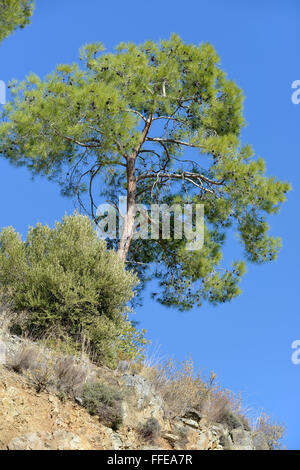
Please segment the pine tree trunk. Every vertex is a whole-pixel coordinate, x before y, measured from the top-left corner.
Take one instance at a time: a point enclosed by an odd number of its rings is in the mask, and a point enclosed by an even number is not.
[[[133,155],[128,158],[127,165],[127,211],[124,220],[123,231],[121,235],[118,253],[122,261],[125,262],[127,257],[130,246],[134,233],[134,226],[136,207],[136,187],[135,164],[135,155]]]
[[[127,171],[127,212],[125,216],[123,228],[123,233],[121,234],[120,243],[118,249],[118,253],[122,261],[125,262],[127,257],[131,242],[134,235],[134,230],[136,207],[136,178],[135,169],[136,159],[142,146],[146,139],[148,133],[151,126],[153,116],[150,114],[146,122],[139,142],[137,146],[132,153],[132,154],[127,157],[127,163],[126,167]]]

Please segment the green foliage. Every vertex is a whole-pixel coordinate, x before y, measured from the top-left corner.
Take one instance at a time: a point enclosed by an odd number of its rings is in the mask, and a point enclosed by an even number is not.
[[[100,420],[105,424],[115,430],[119,428],[123,421],[121,404],[122,396],[117,389],[106,385],[100,382],[95,382],[93,383],[88,383],[84,385],[81,396],[83,405],[91,415],[98,415]]]
[[[11,227],[3,229],[0,234],[0,285],[9,295],[17,311],[25,310],[27,314],[23,329],[36,338],[41,338],[52,331],[56,340],[70,341],[75,349],[80,349],[83,336],[88,344],[92,355],[96,360],[112,365],[117,361],[120,351],[126,356],[127,349],[130,359],[140,354],[144,343],[143,332],[137,332],[127,320],[128,309],[126,305],[133,295],[133,289],[137,281],[135,276],[124,270],[124,266],[114,251],[107,251],[105,241],[99,240],[88,217],[76,214],[72,216],[66,216],[52,228],[39,224],[29,230],[26,242]]]
[[[239,284],[246,269],[244,259],[236,259],[230,267],[222,262],[222,254],[227,235],[237,233],[247,261],[261,263],[275,259],[280,247],[280,240],[269,235],[268,217],[278,212],[290,188],[289,184],[267,176],[264,160],[257,157],[250,146],[242,144],[240,136],[244,125],[242,92],[235,83],[228,79],[219,66],[219,59],[211,44],[194,45],[185,43],[174,33],[170,39],[157,43],[150,41],[138,46],[132,43],[119,45],[114,53],[105,53],[102,44],[86,45],[81,52],[81,68],[77,64],[61,65],[43,81],[32,73],[23,83],[11,83],[13,100],[6,105],[0,130],[0,153],[15,165],[25,165],[35,174],[41,174],[60,183],[64,194],[78,197],[80,204],[84,204],[84,191],[91,199],[91,215],[97,220],[94,210],[96,206],[94,187],[98,183],[96,195],[116,202],[118,197],[127,193],[128,186],[126,165],[130,156],[134,155],[135,175],[137,183],[136,202],[148,205],[152,203],[202,203],[205,209],[205,243],[200,251],[187,251],[187,238],[178,241],[172,234],[169,240],[133,240],[127,257],[128,267],[135,270],[143,282],[153,275],[158,279],[160,290],[153,295],[160,303],[186,310],[207,300],[215,304],[231,300],[241,293]],[[119,240],[109,246],[117,247]]]
[[[34,2],[31,0],[0,0],[0,43],[17,28],[24,28],[30,21],[31,16],[33,12]]]

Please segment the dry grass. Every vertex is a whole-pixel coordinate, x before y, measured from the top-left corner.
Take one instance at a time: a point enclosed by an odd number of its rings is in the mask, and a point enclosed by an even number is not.
[[[179,416],[185,414],[190,408],[194,408],[200,411],[200,405],[213,387],[213,383],[206,382],[201,378],[200,373],[195,375],[193,361],[187,360],[181,363],[177,363],[172,360],[165,362],[165,363],[150,367],[145,367],[140,374],[147,378],[154,388],[161,396],[165,405],[165,412],[167,417]]]
[[[129,361],[121,361],[115,373],[108,369],[98,369],[102,381],[105,377],[108,386],[118,387],[118,381],[117,377],[123,374],[138,374],[147,379],[156,393],[161,396],[164,405],[165,417],[169,419],[174,417],[188,415],[189,411],[194,410],[209,423],[214,424],[219,423],[224,425],[230,430],[241,426],[248,431],[259,431],[265,436],[270,449],[280,449],[284,429],[282,425],[272,422],[268,416],[264,414],[257,418],[255,425],[250,425],[245,410],[242,405],[241,397],[221,388],[217,383],[215,374],[211,373],[208,379],[202,376],[201,371],[196,372],[191,359],[182,362],[154,360],[151,361],[147,361],[143,364]],[[10,360],[9,367],[15,371],[24,374],[35,387],[37,391],[48,389],[57,393],[72,397],[79,396],[88,378],[88,362],[82,362],[69,354],[64,357],[56,351],[50,351],[41,345],[26,342]],[[120,410],[110,404],[104,404],[100,401],[97,412],[103,422],[111,422],[112,426],[118,428],[119,422]],[[138,431],[144,440],[155,441],[155,435],[160,434],[152,422],[148,422]]]
[[[19,349],[8,361],[8,367],[18,373],[22,373],[27,378],[29,382],[33,384],[38,392],[46,389],[64,394],[65,395],[74,396],[77,390],[84,385],[88,374],[88,368],[86,363],[76,362],[75,358],[71,356],[67,356],[63,357],[54,352],[53,353],[39,345],[31,345],[24,343]]]
[[[57,387],[59,391],[65,393],[69,395],[75,395],[77,391],[81,388],[86,381],[88,374],[88,364],[76,363],[74,357],[70,356],[66,356],[57,360],[55,367],[55,374]]]
[[[264,413],[263,412],[257,420],[256,426],[256,430],[262,433],[265,437],[267,441],[268,445],[271,450],[277,450],[282,449],[282,445],[281,441],[283,437],[285,431],[285,427],[284,425],[271,420],[269,416]]]
[[[156,391],[162,397],[164,404],[166,417],[171,418],[177,416],[182,416],[192,409],[196,410],[201,415],[205,417],[208,422],[224,424],[230,429],[241,426],[245,429],[250,430],[250,425],[246,417],[243,413],[241,398],[226,390],[221,390],[219,386],[216,382],[216,375],[212,372],[208,379],[203,378],[201,372],[195,372],[193,361],[190,359],[177,364],[172,360],[154,365],[144,367],[141,374],[148,379]]]
[[[12,310],[11,304],[1,292],[0,289],[0,333],[4,336],[12,334],[22,334],[22,324],[24,323],[26,315],[24,312],[17,313]]]
[[[138,432],[140,436],[143,440],[152,444],[154,444],[161,435],[161,427],[157,419],[153,417],[151,417],[143,424],[139,427]]]
[[[54,363],[52,359],[48,357],[43,348],[36,346],[25,344],[20,347],[20,348],[16,354],[9,360],[8,366],[18,373],[22,373],[28,380],[31,384],[35,386],[37,392],[45,390],[54,383]]]
[[[10,368],[12,368],[15,372],[19,373],[23,373],[23,372],[36,367],[40,354],[35,347],[31,346],[23,345],[18,351],[15,356],[11,357],[8,364]]]

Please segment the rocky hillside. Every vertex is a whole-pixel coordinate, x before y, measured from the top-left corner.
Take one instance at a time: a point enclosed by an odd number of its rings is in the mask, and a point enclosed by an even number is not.
[[[175,402],[166,404],[167,394],[158,393],[157,385],[148,369],[141,367],[137,368],[123,361],[116,370],[96,367],[87,362],[77,363],[73,360],[63,358],[57,370],[58,359],[52,359],[56,354],[43,351],[41,356],[41,347],[14,336],[2,337],[0,345],[0,449],[36,450],[41,449],[90,449],[94,450],[143,449],[236,450],[245,449],[250,450],[269,449],[267,437],[261,431],[251,429],[245,418],[238,414],[229,413],[223,422],[212,422],[211,418],[195,408],[181,406],[182,411],[175,413]],[[106,384],[104,390],[118,390],[118,406],[114,408],[114,402],[104,397],[94,414],[91,405],[91,388],[82,393],[82,384],[78,385],[81,380],[91,384],[99,383]],[[49,371],[50,356],[52,365],[56,363],[56,375],[60,377],[60,388]],[[74,394],[66,393],[67,387],[72,382]],[[34,352],[39,351],[39,359],[34,358]],[[116,413],[120,419],[117,426],[115,419]]]

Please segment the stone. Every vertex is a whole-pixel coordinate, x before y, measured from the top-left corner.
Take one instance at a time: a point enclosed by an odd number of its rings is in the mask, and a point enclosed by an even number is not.
[[[181,418],[181,420],[185,425],[198,429],[199,427],[198,422],[192,419],[188,418]]]
[[[7,348],[5,343],[1,340],[0,341],[0,365],[5,365],[6,363],[6,352]]]
[[[82,406],[83,402],[82,398],[77,396],[75,396],[74,399],[76,402],[77,403]]]
[[[256,432],[252,434],[252,438],[253,446],[255,450],[269,450],[268,442],[262,432]]]
[[[107,431],[110,436],[111,441],[113,450],[121,450],[123,447],[123,442],[119,434],[110,429],[107,430]]]
[[[189,408],[183,415],[183,417],[186,418],[191,419],[197,422],[201,421],[202,417],[202,414],[197,410],[193,408]]]
[[[224,429],[220,429],[219,432],[219,444],[222,448],[224,450],[232,450],[233,448],[233,443],[230,435],[227,429],[226,428]]]
[[[242,428],[236,428],[238,429],[234,429],[231,431],[231,435],[233,443],[233,450],[254,450],[253,441],[252,443],[251,433],[250,433]]]
[[[169,432],[164,432],[162,435],[162,437],[172,443],[177,441],[180,440],[180,437],[176,435]]]
[[[48,432],[35,432],[26,434],[22,436],[17,437],[11,440],[7,446],[9,450],[81,450],[83,447],[81,441],[79,437],[73,433],[63,430],[59,430],[52,433]]]
[[[145,446],[138,449],[141,450],[149,450],[153,451],[160,450],[167,450],[165,449],[154,445],[152,446]]]
[[[143,377],[136,375],[124,374],[122,378],[124,385],[133,389],[137,400],[137,409],[140,410],[150,407],[156,412],[156,414],[162,411],[162,401],[160,397],[153,392],[151,385],[148,380]]]
[[[197,450],[208,450],[210,447],[213,440],[213,437],[210,431],[207,431],[200,434],[198,439],[197,440]]]

